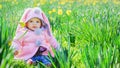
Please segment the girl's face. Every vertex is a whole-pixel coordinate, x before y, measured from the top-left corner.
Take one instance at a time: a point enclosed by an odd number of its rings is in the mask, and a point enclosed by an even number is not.
[[[33,18],[29,20],[26,24],[26,25],[29,29],[34,31],[36,29],[41,27],[42,25],[42,23],[40,19],[36,18]]]

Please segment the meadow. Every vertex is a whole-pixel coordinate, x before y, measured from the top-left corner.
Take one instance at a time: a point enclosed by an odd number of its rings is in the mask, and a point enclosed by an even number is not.
[[[118,0],[0,0],[0,68],[46,68],[44,67],[46,66],[41,63],[35,66],[33,65],[31,66],[20,60],[14,60],[13,57],[12,51],[10,48],[12,40],[15,34],[15,31],[20,19],[22,14],[26,8],[31,7],[41,7],[41,8],[45,13],[50,21],[51,27],[53,34],[60,44],[60,45],[62,49],[60,52],[55,52],[55,59],[51,58],[52,66],[51,68],[120,68],[120,6],[120,1]]]

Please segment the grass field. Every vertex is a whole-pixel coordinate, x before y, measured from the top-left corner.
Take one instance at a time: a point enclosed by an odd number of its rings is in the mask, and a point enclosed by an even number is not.
[[[120,1],[118,0],[0,0],[0,39],[1,37],[0,44],[0,68],[44,68],[45,66],[41,63],[40,63],[36,66],[32,66],[26,65],[24,61],[18,60],[14,60],[13,57],[12,51],[9,49],[18,23],[24,10],[25,9],[29,7],[37,7],[35,6],[41,7],[49,19],[52,29],[53,34],[56,38],[60,44],[62,48],[62,52],[55,52],[56,54],[54,59],[51,58],[52,66],[52,68],[120,68]]]

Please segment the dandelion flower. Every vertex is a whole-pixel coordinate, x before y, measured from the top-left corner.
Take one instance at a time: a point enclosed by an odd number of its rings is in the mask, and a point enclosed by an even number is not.
[[[40,4],[43,5],[45,5],[47,1],[48,0],[40,0]],[[37,0],[33,0],[35,1]]]
[[[107,0],[103,0],[104,3],[107,3],[109,1]]]
[[[12,43],[11,39],[8,43],[8,44],[10,47]]]
[[[52,14],[52,11],[47,12],[50,14]]]
[[[52,9],[52,12],[56,12],[56,9]]]
[[[119,2],[115,0],[112,2],[115,4],[119,4],[120,2]]]
[[[58,15],[62,15],[63,13],[62,9],[58,9]]]
[[[60,4],[63,5],[66,3],[62,1]]]
[[[23,27],[25,27],[25,23],[24,22],[20,22],[20,26]]]
[[[66,13],[68,15],[70,15],[71,14],[71,10],[67,10]]]
[[[2,5],[0,3],[0,9],[2,9]]]
[[[51,4],[54,2],[50,1],[50,5]]]

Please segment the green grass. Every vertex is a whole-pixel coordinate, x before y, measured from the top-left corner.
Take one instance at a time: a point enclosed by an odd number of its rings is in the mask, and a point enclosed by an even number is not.
[[[0,5],[1,3],[2,7],[0,10],[0,39],[1,37],[0,44],[0,68],[42,68],[46,67],[44,65],[40,63],[36,66],[31,66],[27,65],[24,61],[19,60],[15,60],[14,61],[12,51],[8,48],[10,48],[10,43],[12,40],[18,23],[25,8],[37,6],[35,5],[39,4],[41,5],[37,5],[42,8],[45,13],[48,17],[49,18],[53,33],[56,38],[61,45],[62,47],[62,51],[60,52],[55,52],[55,59],[51,58],[52,66],[52,68],[119,68],[120,66],[120,9],[119,4],[114,4],[112,0],[110,0],[106,3],[100,1],[95,5],[94,6],[91,2],[87,5],[83,3],[86,1],[82,0],[81,2],[74,1],[73,3],[67,2],[67,3],[63,5],[61,4],[57,4],[60,2],[57,0],[57,1],[50,4],[50,2],[47,2],[43,5],[37,0],[33,2],[33,1],[26,0],[22,1],[23,0],[17,0],[17,2],[10,0],[8,1],[10,2],[4,1],[0,1]],[[63,14],[59,15],[57,14],[58,6],[63,10]],[[67,15],[65,11],[70,10],[72,11],[70,15]],[[53,8],[57,10],[51,14],[48,13],[53,9]]]

